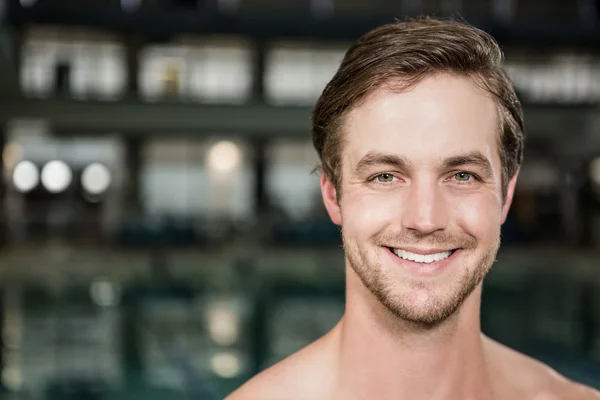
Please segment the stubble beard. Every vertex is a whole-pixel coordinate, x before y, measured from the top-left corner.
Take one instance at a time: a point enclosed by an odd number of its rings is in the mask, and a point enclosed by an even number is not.
[[[430,329],[439,325],[457,313],[463,303],[482,281],[491,269],[500,246],[500,238],[499,234],[493,245],[475,261],[457,268],[463,275],[457,280],[452,280],[449,292],[440,294],[425,282],[413,282],[408,289],[404,289],[404,283],[397,280],[390,272],[385,270],[380,263],[369,258],[365,249],[360,247],[345,234],[342,229],[342,238],[347,261],[365,286],[389,312],[399,319],[422,328]],[[455,245],[458,241],[461,245],[455,247],[463,248],[467,251],[477,248],[476,238],[466,237],[460,240],[447,242]],[[426,292],[427,297],[426,306],[416,305],[410,294],[417,291]],[[370,244],[389,243],[390,235],[380,235],[373,238]],[[445,239],[438,238],[433,240],[422,240],[422,242],[441,244]]]

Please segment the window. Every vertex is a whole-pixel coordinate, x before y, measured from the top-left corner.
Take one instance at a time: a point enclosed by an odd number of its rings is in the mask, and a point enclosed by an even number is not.
[[[85,35],[74,34],[75,39],[67,38],[67,34],[55,34],[45,38],[43,33],[30,35],[23,46],[20,79],[23,92],[28,95],[38,97],[46,97],[59,94],[71,96],[78,99],[96,99],[111,100],[119,97],[124,91],[127,79],[124,49],[119,43],[108,40],[85,40]]]
[[[250,49],[242,44],[234,41],[220,44],[208,42],[191,41],[191,44],[167,46],[151,46],[143,50],[140,63],[141,67],[140,76],[142,96],[149,100],[157,100],[174,97],[184,100],[215,102],[238,103],[245,101],[250,93],[252,78]]]
[[[142,194],[146,210],[151,215],[178,215],[184,217],[202,216],[221,217],[229,219],[245,219],[250,217],[254,206],[252,196],[253,174],[246,162],[247,156],[243,145],[235,140],[228,141],[236,146],[239,151],[239,162],[226,170],[214,171],[209,167],[208,162],[211,148],[223,139],[204,143],[190,140],[157,140],[148,144],[145,150],[145,159],[142,175]]]
[[[289,104],[308,105],[314,103],[324,88],[326,84],[333,76],[341,63],[346,49],[340,46],[329,48],[312,48],[307,45],[303,46],[292,44],[280,45],[272,47],[267,56],[265,78],[265,87],[268,101],[274,104]]]

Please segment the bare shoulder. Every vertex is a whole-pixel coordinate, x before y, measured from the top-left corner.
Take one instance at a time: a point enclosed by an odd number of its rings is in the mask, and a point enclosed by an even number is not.
[[[331,354],[328,350],[328,342],[326,337],[320,339],[257,375],[228,396],[225,400],[283,400],[287,399],[302,400],[312,400],[323,397],[332,381],[329,358]]]
[[[592,388],[568,379],[547,365],[539,361],[496,342],[488,338],[490,350],[496,366],[496,372],[505,379],[500,385],[509,387],[522,398],[537,400],[600,400],[600,392]]]
[[[566,379],[567,378],[562,377],[561,381],[551,383],[546,387],[540,389],[533,398],[533,400],[567,400],[565,399],[574,400],[596,400],[600,399],[600,392],[592,388]]]

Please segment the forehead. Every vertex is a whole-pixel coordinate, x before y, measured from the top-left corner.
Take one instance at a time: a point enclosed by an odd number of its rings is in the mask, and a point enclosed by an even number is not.
[[[499,119],[496,104],[490,95],[467,78],[443,75],[426,78],[408,90],[397,92],[382,88],[369,95],[364,102],[349,113],[344,125],[345,143],[343,154],[344,163],[356,164],[365,154],[372,151],[397,154],[401,154],[416,163],[442,159],[457,154],[479,151],[488,157],[495,169],[499,163],[497,148],[499,128]]]

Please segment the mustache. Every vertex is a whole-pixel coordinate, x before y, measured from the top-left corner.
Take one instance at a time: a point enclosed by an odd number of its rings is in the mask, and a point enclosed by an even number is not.
[[[409,247],[440,247],[452,249],[462,248],[463,249],[473,249],[477,247],[477,241],[475,237],[467,234],[453,234],[448,232],[440,231],[425,234],[421,232],[413,230],[404,230],[397,232],[381,232],[373,236],[374,243],[381,246],[396,248]]]

